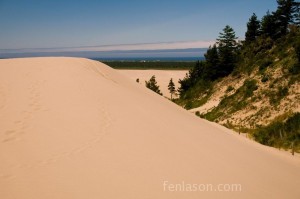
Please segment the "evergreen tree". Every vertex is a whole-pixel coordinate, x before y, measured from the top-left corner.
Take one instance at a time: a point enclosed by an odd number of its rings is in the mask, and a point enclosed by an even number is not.
[[[278,6],[276,11],[274,14],[276,18],[276,33],[278,38],[287,33],[288,29],[288,25],[293,22],[293,18],[295,10],[295,4],[294,0],[277,0],[277,2]]]
[[[274,38],[275,36],[275,19],[274,15],[270,14],[270,13],[268,10],[265,16],[263,16],[261,23],[261,34],[267,37],[269,37]]]
[[[175,85],[172,79],[173,78],[171,78],[168,85],[168,89],[171,95],[171,99],[173,99],[173,94],[177,93],[176,92]]]
[[[257,18],[256,14],[254,12],[253,14],[249,20],[249,22],[247,24],[247,32],[245,34],[245,39],[246,43],[249,43],[255,40],[260,34],[260,22]]]
[[[149,81],[145,81],[145,83],[146,87],[155,92],[161,95],[163,94],[161,93],[158,85],[157,84],[155,77],[155,75],[153,75],[150,79]]]
[[[202,75],[204,70],[204,63],[201,61],[202,62],[198,61],[197,61],[195,65],[189,72],[189,77],[191,81],[191,84],[195,84]]]
[[[189,74],[191,73],[186,73],[186,75],[183,79],[179,79],[179,81],[178,81],[180,85],[178,89],[178,92],[180,96],[180,98],[183,98],[186,92],[187,91],[192,87],[190,75]]]
[[[233,71],[235,64],[237,60],[236,58],[238,46],[238,44],[236,41],[237,37],[235,35],[235,31],[231,27],[227,25],[220,34],[218,39],[217,40],[218,47],[219,53],[220,64],[217,71],[218,75],[218,77],[223,77],[229,74]]]
[[[219,65],[220,63],[218,50],[216,46],[216,44],[214,44],[212,48],[211,45],[205,54],[204,54],[206,61],[206,67],[204,67],[203,76],[204,79],[209,79],[213,80],[217,78],[217,74]]]
[[[211,46],[210,46],[206,53],[204,54],[207,64],[208,62],[211,66],[215,66],[219,64],[219,56],[217,48],[215,43],[212,48]]]

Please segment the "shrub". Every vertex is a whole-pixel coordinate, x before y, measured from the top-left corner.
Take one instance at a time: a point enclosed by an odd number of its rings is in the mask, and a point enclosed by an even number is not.
[[[274,105],[278,105],[284,97],[288,95],[288,88],[286,87],[279,86],[277,90],[277,92],[272,92],[270,95],[270,104]]]
[[[269,78],[267,75],[264,75],[261,80],[261,82],[265,83],[266,82],[270,79]]]
[[[289,68],[289,72],[294,75],[299,74],[300,72],[300,63],[297,63],[295,64],[291,67]]]
[[[268,67],[273,63],[272,60],[268,59],[265,59],[267,60],[263,60],[260,64],[259,69],[259,71],[263,71],[264,70]]]
[[[295,113],[286,120],[285,122],[281,121],[277,121],[270,124],[266,126],[258,128],[253,134],[254,139],[262,144],[280,148],[287,148],[285,149],[291,148],[292,144],[295,146],[296,150],[298,149],[299,151],[300,143],[300,113]]]
[[[244,98],[247,98],[252,96],[254,91],[258,89],[257,82],[257,81],[253,79],[251,80],[246,80],[244,83],[243,87],[245,88],[244,93]]]
[[[227,91],[226,89],[226,93],[228,93],[234,90],[235,89],[231,86],[228,86]]]

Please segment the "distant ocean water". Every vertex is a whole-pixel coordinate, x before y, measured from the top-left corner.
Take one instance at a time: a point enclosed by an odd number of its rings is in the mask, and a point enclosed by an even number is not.
[[[193,48],[191,49],[174,49],[152,50],[132,50],[100,51],[79,51],[57,52],[45,52],[36,50],[36,52],[30,52],[30,50],[19,51],[7,50],[0,50],[0,58],[6,58],[29,57],[38,57],[59,56],[78,57],[82,57],[89,58],[102,61],[191,61],[202,60],[204,59],[204,55],[208,48]]]

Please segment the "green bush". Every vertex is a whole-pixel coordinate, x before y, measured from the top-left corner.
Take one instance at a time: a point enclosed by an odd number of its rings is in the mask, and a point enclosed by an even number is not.
[[[228,93],[234,90],[234,87],[230,86],[229,85],[226,91],[226,93]]]
[[[294,75],[296,75],[300,73],[300,63],[297,63],[295,64],[291,67],[289,68],[289,72]]]
[[[266,82],[270,79],[269,78],[267,75],[264,75],[261,80],[261,82],[265,83]]]
[[[244,88],[244,98],[247,98],[252,96],[254,91],[258,89],[257,82],[257,81],[253,79],[251,80],[247,80],[245,81],[243,86]]]
[[[286,87],[279,86],[277,92],[271,92],[270,95],[270,100],[269,98],[270,104],[275,105],[276,105],[280,104],[281,100],[286,96],[288,95],[288,88]]]
[[[288,149],[291,148],[292,144],[295,146],[296,151],[299,151],[300,147],[300,113],[296,113],[291,116],[284,122],[285,121],[277,121],[270,124],[266,126],[258,128],[253,134],[254,139],[262,144],[275,147]]]
[[[272,60],[268,59],[263,59],[265,60],[261,60],[263,61],[261,62],[259,67],[259,71],[263,71],[273,63]]]

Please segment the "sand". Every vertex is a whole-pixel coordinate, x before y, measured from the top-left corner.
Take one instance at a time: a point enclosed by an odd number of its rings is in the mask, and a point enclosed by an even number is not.
[[[26,58],[0,60],[0,199],[79,199],[120,198],[125,199],[158,198],[226,198],[247,198],[251,199],[280,198],[298,199],[300,195],[300,159],[272,148],[266,147],[237,135],[226,129],[201,119],[186,111],[164,98],[141,86],[105,65],[95,61],[81,58]],[[210,191],[199,189],[192,191],[185,186],[189,184],[205,185],[212,184],[214,189]],[[225,191],[219,184],[238,184],[242,187],[236,191]],[[176,191],[173,184],[179,184]]]
[[[139,78],[139,84],[143,86],[145,86],[145,81],[149,81],[150,78],[154,75],[155,75],[157,83],[157,85],[161,88],[159,88],[164,96],[168,98],[171,98],[171,95],[168,89],[168,85],[170,81],[171,77],[172,78],[175,85],[176,90],[178,89],[179,85],[178,81],[180,80],[178,79],[183,79],[188,71],[186,70],[118,70],[118,72],[136,82],[136,79]],[[176,98],[176,94],[172,97]]]

